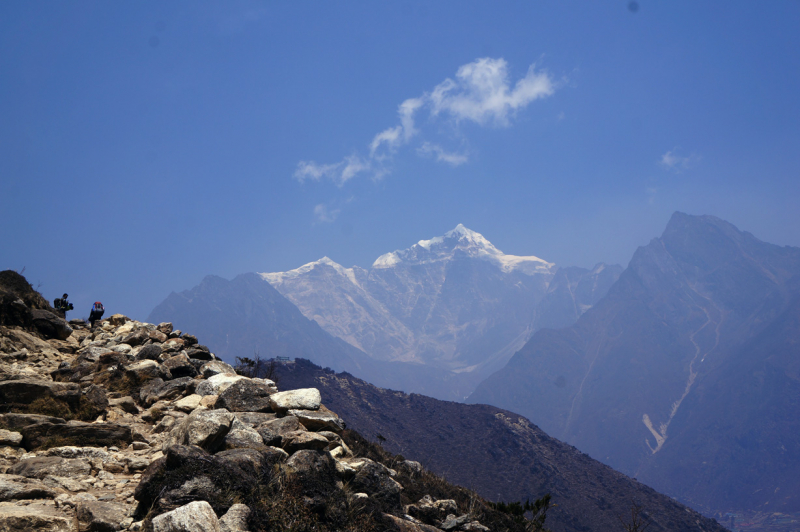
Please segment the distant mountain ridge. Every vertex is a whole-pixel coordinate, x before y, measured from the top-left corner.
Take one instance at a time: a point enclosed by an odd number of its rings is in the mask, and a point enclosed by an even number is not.
[[[514,413],[486,405],[469,405],[381,389],[345,373],[336,374],[302,360],[278,366],[279,385],[290,387],[314,387],[320,390],[328,406],[336,411],[350,427],[371,438],[381,438],[384,447],[409,459],[416,460],[449,480],[463,486],[470,486],[483,496],[496,501],[533,500],[549,492],[555,505],[548,513],[546,527],[554,532],[609,531],[624,530],[618,516],[628,516],[632,500],[641,505],[650,524],[647,530],[664,531],[724,531],[723,527],[650,488],[594,460],[570,446],[550,437],[526,419]]]
[[[327,257],[287,272],[261,273],[262,277],[329,333],[362,350],[376,360],[408,363],[449,373],[448,380],[429,386],[399,377],[384,383],[390,387],[452,400],[463,400],[480,381],[504,365],[535,331],[542,327],[566,327],[601,298],[623,270],[620,266],[597,265],[594,269],[562,268],[537,257],[506,255],[480,234],[460,225],[439,237],[420,241],[409,248],[380,255],[369,270],[357,267],[345,268]]]
[[[638,249],[628,267],[603,298],[567,329],[538,331],[504,368],[479,385],[468,402],[491,404],[522,413],[547,431],[614,467],[709,514],[738,509],[789,512],[800,512],[800,321],[800,249],[766,243],[718,218],[675,213],[661,237]]]

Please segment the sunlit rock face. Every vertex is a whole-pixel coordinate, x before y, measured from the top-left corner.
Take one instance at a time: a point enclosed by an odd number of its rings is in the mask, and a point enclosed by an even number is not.
[[[291,271],[259,274],[310,318],[331,334],[362,350],[375,360],[408,363],[394,380],[382,381],[381,385],[461,401],[481,380],[502,367],[536,330],[542,327],[564,327],[570,325],[605,293],[621,272],[621,267],[600,264],[592,270],[559,267],[535,256],[505,255],[481,235],[460,225],[442,236],[420,241],[409,248],[381,255],[370,268],[345,268],[326,257]],[[416,375],[425,368],[434,368],[444,377],[422,387]]]

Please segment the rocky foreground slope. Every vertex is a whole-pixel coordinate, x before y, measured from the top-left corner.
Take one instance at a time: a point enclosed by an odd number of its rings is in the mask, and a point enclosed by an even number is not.
[[[345,428],[341,419],[322,404],[319,390],[311,388],[279,392],[273,381],[237,375],[232,367],[218,359],[193,336],[174,329],[168,322],[156,325],[132,321],[118,313],[91,330],[79,321],[65,322],[50,312],[47,303],[13,272],[0,273],[0,531],[36,530],[57,532],[147,530],[162,532],[293,530],[409,531],[447,531],[525,530],[524,519],[496,510],[473,492],[450,485],[413,462],[390,454]]]

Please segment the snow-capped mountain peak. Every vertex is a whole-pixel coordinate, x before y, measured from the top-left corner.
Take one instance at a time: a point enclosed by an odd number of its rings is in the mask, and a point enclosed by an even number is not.
[[[258,273],[265,281],[269,282],[272,286],[276,287],[289,280],[297,279],[310,272],[316,268],[322,266],[332,267],[337,273],[347,278],[356,285],[357,283],[355,275],[354,268],[345,268],[325,255],[323,258],[306,264],[296,269],[285,272],[263,273]]]
[[[416,244],[405,250],[399,250],[382,255],[373,263],[372,267],[380,269],[394,267],[400,263],[417,264],[423,264],[453,259],[457,253],[494,263],[505,272],[517,270],[527,274],[545,273],[550,272],[554,265],[534,256],[521,256],[507,255],[498,249],[482,235],[467,228],[462,224],[458,224],[455,228],[441,236],[426,240],[421,240]]]

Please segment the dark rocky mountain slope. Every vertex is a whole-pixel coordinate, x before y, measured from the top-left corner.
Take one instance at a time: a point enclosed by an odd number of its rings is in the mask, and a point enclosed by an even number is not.
[[[508,411],[485,405],[468,405],[378,388],[348,374],[329,372],[302,359],[293,363],[281,364],[277,373],[279,385],[290,387],[316,386],[326,398],[326,404],[339,413],[348,425],[375,441],[383,440],[382,447],[421,463],[452,482],[471,487],[489,500],[532,500],[550,492],[556,506],[548,514],[548,527],[555,531],[614,531],[623,529],[618,517],[628,514],[632,502],[640,504],[646,513],[650,531],[724,530],[721,526],[644,485],[590,458],[573,447],[553,439],[523,417]]]
[[[482,383],[468,400],[520,411],[548,432],[600,460],[708,514],[740,510],[800,512],[800,314],[800,249],[768,244],[718,218],[675,213],[661,237],[637,250],[628,267],[604,297],[568,329],[538,331],[504,368]]]

